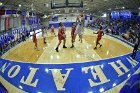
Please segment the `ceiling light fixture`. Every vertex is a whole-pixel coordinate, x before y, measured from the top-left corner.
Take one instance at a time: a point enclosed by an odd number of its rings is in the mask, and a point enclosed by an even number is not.
[[[124,5],[122,8],[123,9],[125,9]]]
[[[19,7],[21,7],[21,4],[19,4]]]
[[[0,3],[0,5],[1,7],[3,3]]]

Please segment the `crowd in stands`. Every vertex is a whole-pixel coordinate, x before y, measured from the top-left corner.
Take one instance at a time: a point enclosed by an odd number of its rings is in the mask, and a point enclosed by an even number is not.
[[[95,29],[99,29],[97,28],[102,25],[104,29],[106,34],[117,35],[121,36],[122,38],[132,43],[133,43],[135,42],[137,37],[139,36],[140,30],[140,24],[137,22],[133,20],[119,20],[121,19],[117,20],[106,21],[102,19],[97,18],[99,19],[97,19],[91,23],[90,24],[91,27]]]
[[[18,28],[12,29],[8,31],[4,32],[0,34],[0,56],[16,45],[24,41],[26,41],[26,38],[27,40],[30,36],[30,32],[34,30],[32,29],[37,30],[41,27],[38,26],[34,26],[36,27],[31,27],[30,30],[28,30],[24,27],[22,28]]]
[[[134,20],[115,20],[107,21],[103,19],[98,18],[96,19],[87,25],[89,27],[93,29],[97,29],[101,26],[102,26],[106,34],[116,35],[120,36],[124,39],[132,43],[135,43],[136,39],[136,38],[140,36],[140,24]],[[10,29],[12,30],[1,34],[0,35],[0,55],[1,55],[7,51],[9,49],[19,43],[26,40],[30,35],[30,31],[29,31],[25,28],[19,28],[17,29]],[[35,29],[42,28],[37,26],[33,28],[31,26],[31,29]]]
[[[102,25],[103,28],[105,28],[107,24],[106,25],[107,22],[105,20],[98,18],[93,21],[87,24],[87,27],[95,29],[97,29]]]
[[[122,37],[123,38],[127,40],[132,43],[136,42],[135,41],[136,36],[137,38],[137,33],[139,33],[140,29],[140,24],[138,22],[131,20],[116,20],[109,22],[109,23],[106,30],[107,33],[111,33],[113,35],[121,35]]]
[[[29,37],[29,33],[28,30],[27,30],[24,28],[17,28],[19,29],[15,29],[11,31],[11,30],[1,34],[0,37],[0,55],[1,55],[7,51],[9,49],[19,43],[26,40],[27,37]]]

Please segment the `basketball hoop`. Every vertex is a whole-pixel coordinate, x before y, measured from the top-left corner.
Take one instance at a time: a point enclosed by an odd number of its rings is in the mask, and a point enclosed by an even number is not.
[[[69,12],[69,8],[65,8],[65,13],[68,14]]]

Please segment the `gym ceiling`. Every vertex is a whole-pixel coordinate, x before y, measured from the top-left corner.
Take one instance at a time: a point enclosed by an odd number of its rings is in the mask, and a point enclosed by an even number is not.
[[[81,10],[87,13],[93,13],[97,14],[101,12],[119,11],[125,10],[129,10],[135,12],[139,12],[140,10],[140,0],[82,0],[83,4],[83,8],[69,8],[69,13],[73,13],[79,11],[77,10],[81,11]],[[65,0],[0,0],[0,5],[1,3],[0,7],[1,9],[5,8],[3,9],[14,9],[30,11],[34,11],[38,13],[48,15],[52,13],[52,12],[55,13],[60,14],[58,13],[62,14],[65,13],[65,8],[51,9],[51,4],[53,1],[53,4],[63,4],[67,1]],[[80,0],[67,0],[71,3],[79,3],[82,1]]]

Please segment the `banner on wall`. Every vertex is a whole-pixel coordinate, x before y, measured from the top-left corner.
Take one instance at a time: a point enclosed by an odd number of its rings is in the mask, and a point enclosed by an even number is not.
[[[27,23],[25,22],[27,21],[23,20],[20,22],[24,25]]]
[[[27,24],[26,23],[26,17],[24,16],[22,16],[21,23],[23,25]]]
[[[32,19],[33,18],[29,18],[28,21],[29,26],[30,25],[33,24]]]
[[[54,16],[52,19],[53,22],[57,22],[58,20],[58,16]]]
[[[6,13],[7,15],[12,14],[12,10],[6,10]]]
[[[10,17],[6,17],[5,20],[5,30],[9,30],[10,28]]]
[[[22,16],[26,16],[26,11],[22,11]]]
[[[131,12],[129,11],[124,11],[120,12],[120,18],[126,20],[127,19],[131,19]]]
[[[5,15],[5,10],[0,10],[0,15]]]
[[[111,14],[111,19],[119,19],[120,17],[120,13],[116,11],[112,11]]]
[[[12,14],[17,14],[17,10],[12,10]]]

